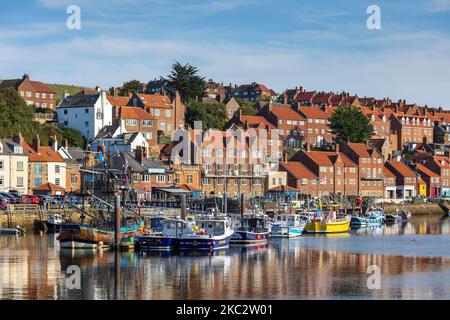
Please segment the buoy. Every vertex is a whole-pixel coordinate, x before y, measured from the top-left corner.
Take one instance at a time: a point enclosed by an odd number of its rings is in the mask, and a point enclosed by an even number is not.
[[[98,244],[99,247],[102,247],[103,246],[103,242],[101,241],[99,241]]]
[[[60,237],[59,234],[56,238],[56,240],[58,240],[59,242],[60,238]]]

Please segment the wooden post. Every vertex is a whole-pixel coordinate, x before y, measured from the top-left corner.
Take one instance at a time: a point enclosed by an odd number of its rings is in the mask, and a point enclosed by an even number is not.
[[[224,192],[223,199],[223,210],[224,212],[222,213],[227,214],[227,192]]]
[[[115,244],[116,248],[119,248],[121,236],[120,234],[121,222],[121,198],[119,194],[117,194],[115,198],[115,217],[114,221],[115,231]]]
[[[186,195],[182,194],[184,195],[181,195],[181,218],[182,220],[186,220],[186,209],[187,211],[186,204]]]
[[[243,194],[245,193],[241,194],[240,208],[241,222],[241,227],[243,227],[244,216],[245,208],[245,194]]]

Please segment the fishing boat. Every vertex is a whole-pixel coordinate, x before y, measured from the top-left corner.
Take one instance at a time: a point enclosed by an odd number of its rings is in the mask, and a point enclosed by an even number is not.
[[[16,228],[0,228],[0,235],[6,235],[23,236],[25,233],[25,229],[24,229],[17,225]]]
[[[104,226],[92,227],[84,225],[74,224],[62,224],[59,236],[56,238],[59,240],[61,248],[79,249],[95,249],[113,246],[115,241],[115,232],[113,226]],[[120,245],[123,246],[134,244],[135,237],[143,233],[144,225],[143,220],[142,222],[120,227],[121,233]]]
[[[271,233],[272,237],[277,238],[277,237],[292,238],[299,237],[303,233],[305,225],[304,219],[302,219],[302,215],[298,214],[290,214],[274,214],[274,221],[271,228]]]
[[[137,236],[135,240],[135,248],[144,251],[168,251],[178,249],[179,245],[179,240],[182,234],[188,230],[192,229],[194,222],[183,220],[185,219],[163,219],[161,231],[156,231],[152,230],[147,234]]]
[[[164,223],[167,218],[165,216],[161,216],[160,215],[156,216],[153,216],[149,218],[148,225],[149,226],[151,231],[158,232],[162,232],[162,231],[164,227]]]
[[[248,217],[244,217],[241,222],[241,226],[237,229],[236,229],[230,240],[231,244],[255,244],[266,243],[270,236],[270,231],[267,225],[267,218],[263,216],[250,216]]]
[[[366,214],[361,216],[355,215],[354,214],[351,218],[351,225],[368,226],[377,226],[382,225],[384,218],[384,214],[383,209],[379,208],[380,209],[369,209],[366,213]]]
[[[195,224],[191,230],[181,235],[179,242],[179,246],[180,250],[214,250],[226,248],[229,246],[231,237],[234,232],[231,220],[225,216],[220,216],[218,217],[213,217],[201,218],[195,221]]]
[[[64,223],[64,220],[61,215],[57,213],[52,213],[54,214],[49,214],[48,218],[45,222],[45,224],[47,228],[47,232],[51,233],[54,232],[59,232],[62,224]]]
[[[310,218],[306,224],[304,229],[305,233],[312,234],[326,234],[341,233],[345,233],[349,232],[350,228],[350,220],[346,217],[338,218],[335,211],[327,218],[324,214],[322,210],[316,210]]]
[[[409,220],[411,219],[411,213],[408,211],[402,210],[401,212],[397,212],[394,214],[386,214],[385,218],[385,222],[386,224],[405,223]]]

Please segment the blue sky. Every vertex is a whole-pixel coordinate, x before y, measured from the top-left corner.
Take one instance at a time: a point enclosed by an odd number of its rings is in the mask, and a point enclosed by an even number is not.
[[[198,66],[203,76],[227,83],[245,83],[254,81],[266,84],[278,92],[297,86],[320,91],[345,91],[363,96],[387,97],[436,106],[450,107],[450,0],[401,0],[395,1],[337,0],[333,1],[313,0],[125,0],[24,0],[22,1],[2,1],[0,13],[0,78],[17,78],[27,71],[33,79],[50,82],[108,87],[133,79],[144,81],[168,74],[171,64],[176,60]],[[369,5],[378,5],[381,9],[382,30],[367,30],[366,23],[368,16],[366,10]],[[74,4],[81,8],[82,30],[66,29],[67,7]]]

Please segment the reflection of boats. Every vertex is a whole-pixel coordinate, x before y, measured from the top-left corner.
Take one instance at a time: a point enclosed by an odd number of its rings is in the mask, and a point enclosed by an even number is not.
[[[270,231],[267,227],[266,218],[263,216],[252,216],[248,217],[244,217],[241,222],[241,227],[236,229],[230,240],[231,244],[247,244],[266,243],[270,235]]]
[[[16,226],[16,228],[0,228],[0,235],[6,235],[23,236],[25,233],[25,229],[21,228],[20,226]]]
[[[345,233],[349,232],[350,226],[350,220],[346,218],[338,218],[333,215],[329,219],[324,216],[322,210],[316,210],[313,217],[306,223],[304,230],[306,233],[319,234]]]
[[[283,237],[292,238],[301,236],[303,232],[305,225],[305,221],[303,220],[301,215],[297,214],[274,214],[274,221],[271,228],[272,236],[276,238],[279,237]]]
[[[356,225],[352,225],[351,228],[351,230],[355,232],[357,234],[383,234],[384,228],[384,226],[382,225],[372,225],[368,226]]]
[[[137,236],[135,240],[135,248],[142,250],[149,250],[164,251],[177,249],[179,245],[179,239],[183,233],[188,229],[192,227],[193,222],[189,222],[182,219],[165,219],[162,223],[161,231],[152,231],[148,234]]]
[[[216,217],[200,219],[196,221],[194,226],[191,231],[182,235],[179,241],[180,245],[179,246],[181,250],[215,250],[228,247],[230,242],[231,237],[234,232],[231,226],[231,220],[228,218],[223,216],[221,217]]]
[[[59,232],[60,230],[61,224],[65,223],[64,222],[64,220],[60,214],[56,213],[53,213],[48,215],[48,219],[45,222],[45,224],[47,228],[47,232],[51,233],[54,232]]]
[[[229,248],[219,248],[221,249],[211,250],[188,250],[180,251],[179,255],[182,257],[199,257],[220,256],[227,256],[231,253]]]
[[[61,248],[93,249],[110,246],[114,245],[115,231],[107,227],[91,227],[83,225],[73,224],[62,224],[58,238]],[[121,232],[121,239],[120,241],[121,245],[134,244],[134,237],[142,233],[145,224],[142,221],[140,224],[136,223],[128,226],[124,226],[120,228]]]
[[[381,209],[377,209],[373,210],[373,209],[368,211],[365,215],[360,216],[354,215],[351,218],[351,225],[368,226],[373,226],[382,225],[384,216],[383,214],[383,210]]]

